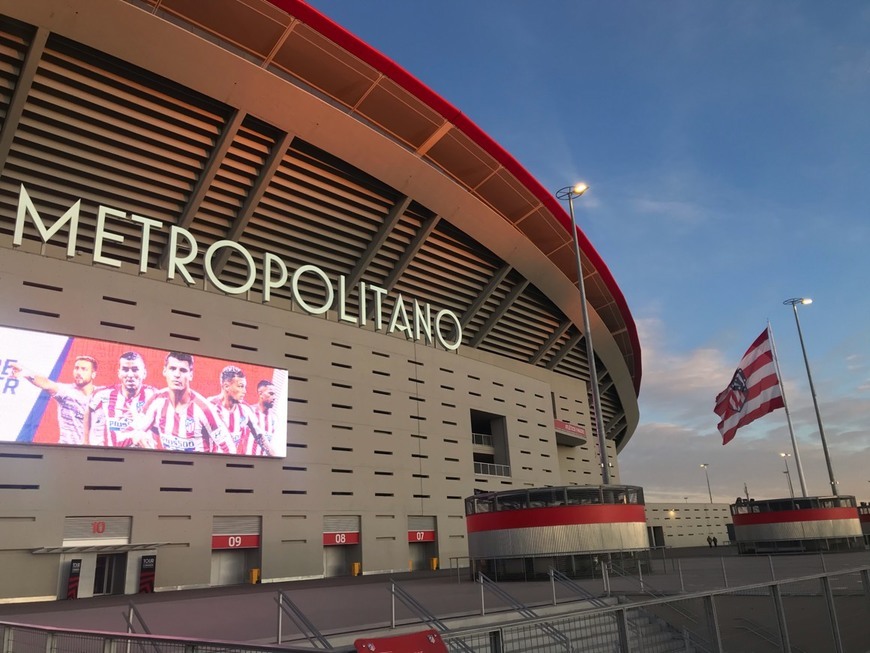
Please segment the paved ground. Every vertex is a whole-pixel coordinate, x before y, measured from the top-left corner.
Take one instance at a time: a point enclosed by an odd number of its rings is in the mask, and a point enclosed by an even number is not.
[[[308,618],[326,636],[390,628],[392,608],[389,577],[369,576],[275,584],[247,585],[131,596],[99,597],[74,601],[0,605],[0,621],[118,632],[126,631],[125,614],[132,599],[153,634],[257,643],[275,643],[277,636],[277,589],[283,589]],[[870,565],[870,552],[818,555],[796,555],[771,558],[736,556],[730,546],[713,549],[670,550],[665,557],[653,557],[650,569],[643,569],[644,590],[671,594],[714,590]],[[488,591],[481,596],[481,587],[462,574],[446,571],[395,575],[395,580],[429,611],[444,620],[509,610],[506,605]],[[499,585],[524,604],[535,607],[553,604],[553,588],[549,581],[503,583]],[[612,594],[632,596],[633,600],[644,599],[635,569],[632,578],[612,577]],[[862,590],[860,574],[851,574],[835,581],[834,589],[855,594]],[[604,595],[602,579],[580,580],[579,584],[595,595]],[[399,603],[395,611],[398,623],[413,622],[412,614]],[[284,619],[283,641],[298,637],[295,625]],[[556,586],[557,601],[561,603],[575,599],[567,589]],[[870,622],[870,603],[866,600],[857,609],[867,611],[862,623]],[[863,647],[855,650],[870,650],[870,635]]]

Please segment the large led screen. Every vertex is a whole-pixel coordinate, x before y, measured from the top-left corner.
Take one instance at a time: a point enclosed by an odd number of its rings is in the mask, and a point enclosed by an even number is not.
[[[74,445],[259,456],[285,457],[286,451],[287,395],[287,370],[103,341],[0,327],[0,410],[3,416],[0,441],[26,443]]]

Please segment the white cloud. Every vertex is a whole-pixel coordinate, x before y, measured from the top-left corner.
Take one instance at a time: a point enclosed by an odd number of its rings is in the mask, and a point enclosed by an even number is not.
[[[732,501],[744,492],[744,482],[754,497],[774,498],[788,495],[784,464],[779,452],[793,452],[784,411],[779,410],[741,429],[734,441],[723,447],[716,426],[718,419],[712,410],[714,397],[729,381],[737,362],[717,349],[706,346],[679,352],[667,339],[663,322],[654,318],[637,320],[644,360],[644,378],[640,402],[642,421],[620,457],[621,482],[644,486],[647,501],[706,501],[708,497],[705,475],[699,464],[708,463],[714,501]],[[865,395],[820,398],[820,408],[839,491],[865,499],[870,491],[865,457],[870,451],[870,399]],[[798,380],[786,380],[786,386],[808,492],[812,495],[826,494],[830,484],[811,398]],[[795,493],[801,493],[796,460],[791,458],[789,464]]]
[[[707,210],[692,202],[643,197],[631,199],[630,207],[633,212],[643,215],[651,215],[689,224],[697,223],[703,220]]]

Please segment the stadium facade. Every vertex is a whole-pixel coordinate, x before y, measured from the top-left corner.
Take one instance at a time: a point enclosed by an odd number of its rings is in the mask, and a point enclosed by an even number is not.
[[[0,440],[0,601],[27,600],[229,584],[259,575],[264,582],[355,573],[377,573],[467,562],[469,549],[463,499],[477,492],[601,483],[570,221],[562,206],[512,158],[464,115],[390,61],[300,1],[232,0],[203,3],[175,0],[0,0],[0,261],[3,431]],[[637,426],[641,370],[638,337],[624,297],[600,256],[579,231],[612,480],[619,484],[617,457]],[[264,386],[278,395],[274,406],[261,397]],[[248,384],[234,396],[237,387],[236,368]]]

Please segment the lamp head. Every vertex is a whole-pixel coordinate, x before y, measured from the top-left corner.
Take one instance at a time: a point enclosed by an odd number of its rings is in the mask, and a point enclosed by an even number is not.
[[[589,190],[589,186],[585,183],[579,182],[571,186],[569,186],[559,189],[555,194],[558,199],[563,200],[572,200],[575,198],[579,197]]]
[[[809,305],[814,301],[810,298],[803,298],[799,297],[797,298],[791,298],[784,301],[783,304],[795,306],[799,304],[802,305]]]

